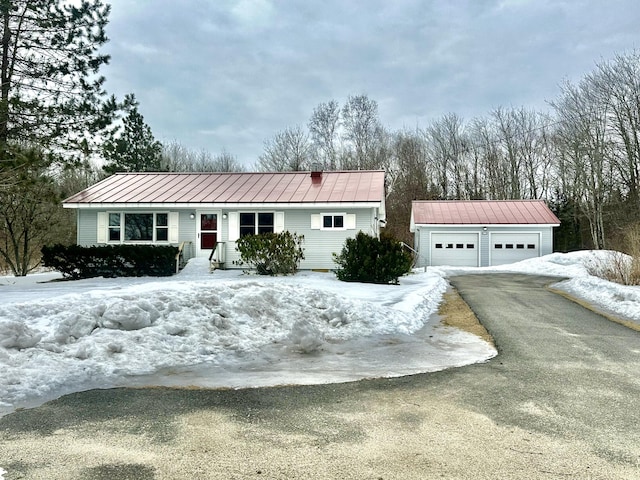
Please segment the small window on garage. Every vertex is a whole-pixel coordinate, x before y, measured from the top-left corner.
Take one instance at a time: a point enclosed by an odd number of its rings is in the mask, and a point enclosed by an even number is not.
[[[527,249],[534,249],[536,248],[535,244],[528,244],[527,247]]]
[[[464,244],[460,243],[461,244],[456,244],[456,248],[458,249],[462,249],[464,248]]]
[[[525,245],[524,247],[524,244],[517,244],[516,247],[518,249],[524,249]]]
[[[503,245],[501,244],[495,244],[494,247],[496,249],[502,249],[503,247]]]
[[[446,248],[448,249],[452,249],[453,248],[453,244],[449,243],[451,244],[447,244]]]
[[[436,249],[441,249],[443,248],[443,244],[441,243],[436,243],[435,246]]]
[[[512,244],[505,244],[505,248],[508,249],[513,249],[514,247],[514,245]]]
[[[467,244],[466,247],[468,249],[474,249],[475,247],[475,245],[473,244]]]

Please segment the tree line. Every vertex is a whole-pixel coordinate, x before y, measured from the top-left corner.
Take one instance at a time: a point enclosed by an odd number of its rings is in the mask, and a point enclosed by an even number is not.
[[[391,131],[383,127],[376,102],[365,95],[349,96],[342,107],[334,100],[320,104],[313,110],[307,125],[286,128],[267,141],[257,164],[259,170],[306,170],[317,164],[326,169],[384,169],[387,173],[387,189],[388,231],[410,243],[409,222],[411,200],[417,199],[545,199],[563,223],[556,231],[555,248],[564,251],[585,248],[624,248],[625,231],[640,219],[640,52],[633,51],[596,64],[595,69],[577,83],[566,81],[561,84],[558,97],[549,103],[549,111],[538,111],[525,108],[497,108],[482,117],[466,120],[454,113],[447,114],[420,128]]]

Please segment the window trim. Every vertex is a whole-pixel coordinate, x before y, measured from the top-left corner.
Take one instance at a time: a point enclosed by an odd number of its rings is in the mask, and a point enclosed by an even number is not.
[[[347,212],[324,212],[320,214],[320,230],[329,231],[342,231],[347,230]],[[324,221],[325,217],[331,217],[332,221],[331,220],[332,227],[324,227]],[[342,227],[335,227],[335,217],[342,217]]]
[[[171,222],[170,217],[170,211],[107,211],[106,240],[106,244],[137,244],[141,245],[164,244],[170,244],[170,226]],[[126,215],[134,215],[137,214],[151,214],[153,219],[152,232],[152,240],[125,240],[125,234],[126,230],[125,225],[126,219]],[[117,214],[120,218],[120,225],[110,225],[110,215]],[[157,215],[167,215],[167,225],[157,225]],[[166,240],[158,240],[157,229],[166,229]],[[119,240],[110,240],[111,229],[119,231]]]

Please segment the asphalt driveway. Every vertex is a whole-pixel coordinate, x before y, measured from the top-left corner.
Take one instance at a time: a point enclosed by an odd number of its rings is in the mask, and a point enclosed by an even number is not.
[[[91,391],[70,395],[37,408],[16,412],[0,419],[0,467],[7,471],[3,478],[94,479],[262,478],[267,479],[452,479],[635,479],[640,478],[640,334],[608,320],[544,289],[550,278],[502,274],[454,277],[452,282],[494,338],[500,355],[486,363],[424,375],[321,386],[212,391],[159,389]]]

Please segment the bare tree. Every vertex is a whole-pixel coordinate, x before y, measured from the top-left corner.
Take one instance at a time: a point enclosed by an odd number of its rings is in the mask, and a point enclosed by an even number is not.
[[[442,198],[448,198],[463,199],[469,197],[466,186],[469,173],[465,160],[468,150],[468,140],[464,131],[464,125],[461,118],[455,114],[448,114],[430,123],[425,132],[429,161],[434,164]]]
[[[378,117],[378,104],[364,95],[357,96],[349,96],[346,103],[342,109],[342,122],[344,129],[344,139],[350,146],[343,160],[343,168],[354,169],[376,169],[384,165],[388,158],[386,135]]]
[[[167,171],[176,172],[240,172],[245,170],[243,166],[238,161],[236,157],[223,149],[221,153],[215,156],[205,150],[192,150],[175,141],[168,144],[163,145],[162,159],[163,169]]]
[[[600,249],[606,248],[606,237],[604,211],[614,179],[611,164],[608,160],[608,155],[611,145],[607,137],[607,121],[609,106],[601,101],[589,82],[583,80],[577,87],[567,82],[563,85],[560,99],[552,103],[558,117],[557,135],[560,154],[563,158],[563,169],[573,177],[579,190],[575,192],[579,199],[579,205],[589,223],[593,248]]]
[[[230,153],[223,149],[223,151],[219,154],[214,157],[212,164],[213,171],[222,172],[241,172],[245,170],[243,166],[239,163],[236,156]]]
[[[16,161],[20,163],[19,177],[15,183],[0,189],[0,226],[0,260],[17,276],[25,276],[38,266],[41,246],[53,241],[61,242],[65,232],[60,230],[61,225],[67,225],[60,213],[59,196],[55,185],[48,172],[49,162],[38,148],[23,147],[16,151]]]
[[[287,128],[277,133],[272,139],[265,141],[264,152],[259,158],[256,166],[258,170],[267,172],[272,171],[296,171],[309,169],[312,157],[312,147],[309,139],[309,135],[299,126],[291,128]]]
[[[337,141],[338,143],[338,131],[340,124],[340,110],[338,102],[332,100],[328,102],[320,104],[315,108],[309,121],[308,126],[312,141],[316,148],[317,154],[322,164],[328,169],[333,170],[337,169],[339,155]]]
[[[608,105],[611,140],[615,143],[616,147],[612,152],[612,161],[620,176],[631,207],[637,211],[640,207],[640,51],[634,51],[629,54],[616,56],[612,61],[600,63],[594,72],[587,76],[585,81],[589,83],[599,97],[599,101]]]
[[[437,198],[437,188],[433,185],[427,163],[426,148],[424,137],[418,132],[399,131],[394,134],[391,143],[392,156],[387,176],[387,196],[386,205],[388,222],[386,226],[386,231],[391,233],[394,237],[402,240],[409,244],[413,243],[412,236],[409,231],[411,203],[414,200],[423,200]]]

